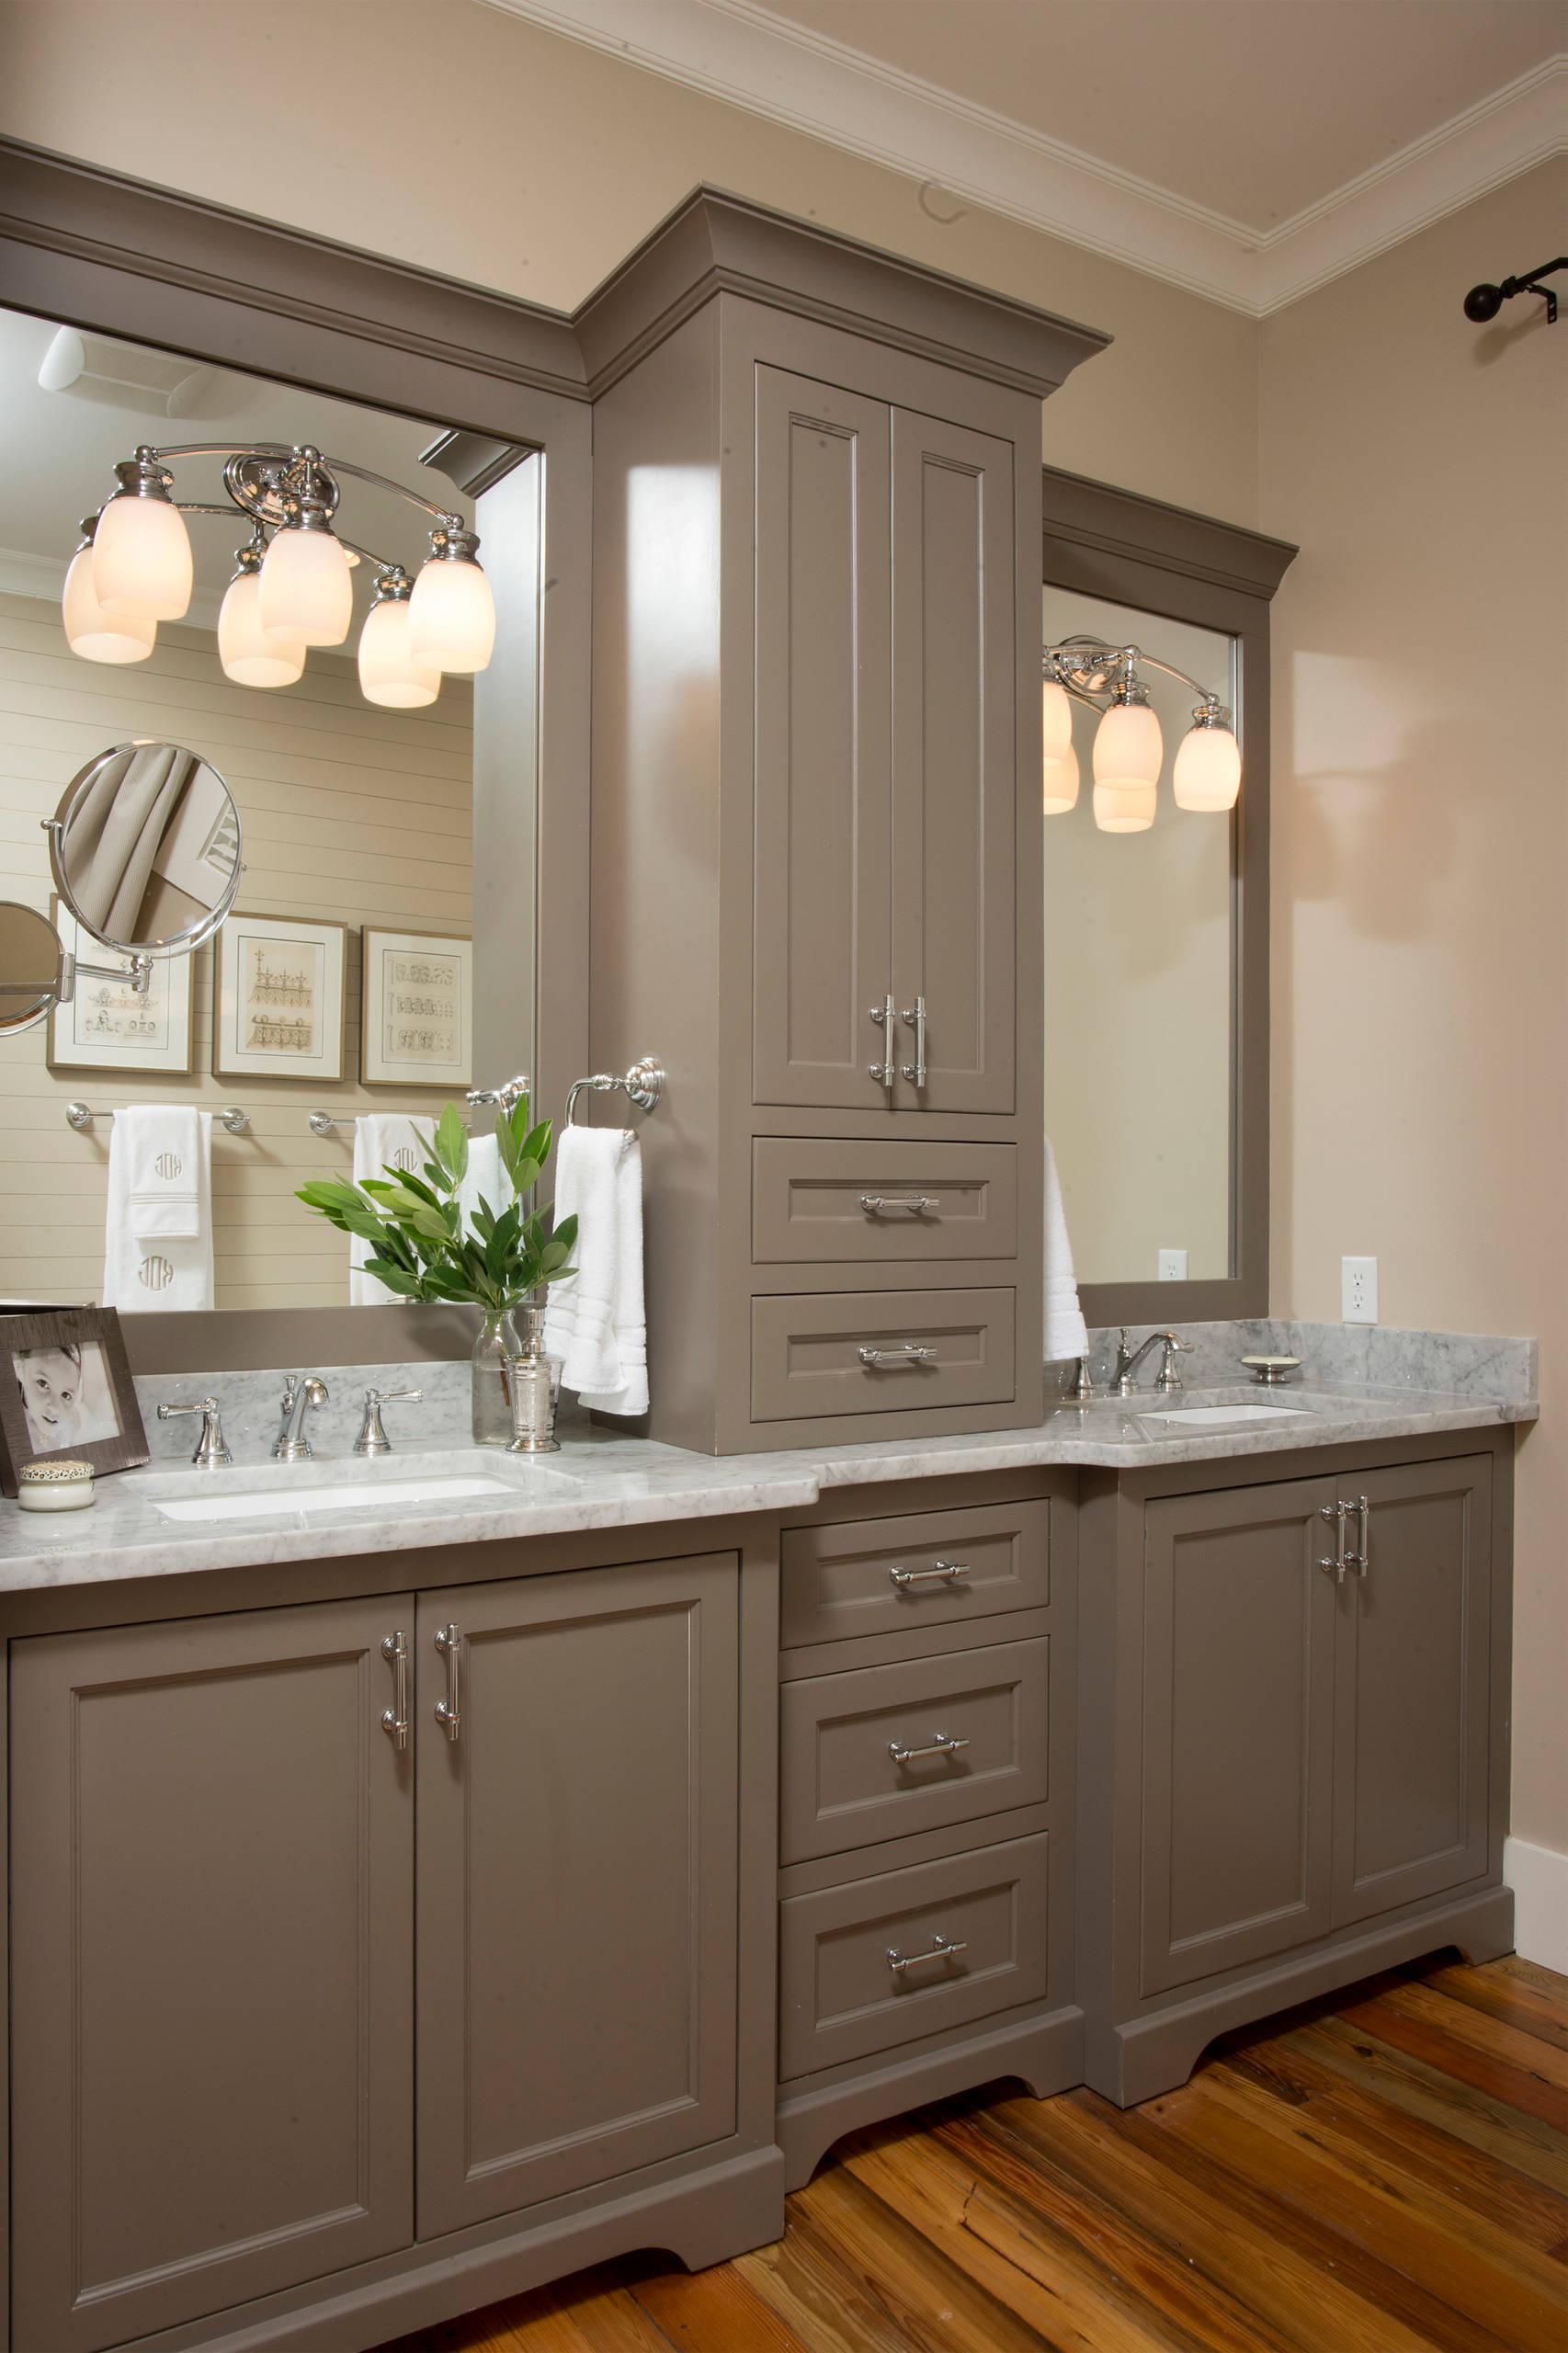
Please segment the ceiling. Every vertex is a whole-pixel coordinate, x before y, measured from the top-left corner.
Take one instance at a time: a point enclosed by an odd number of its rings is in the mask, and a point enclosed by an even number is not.
[[[973,202],[1128,262],[1254,315],[1267,314],[1568,146],[1568,0],[489,0],[485,3],[682,85],[915,176],[936,200]]]

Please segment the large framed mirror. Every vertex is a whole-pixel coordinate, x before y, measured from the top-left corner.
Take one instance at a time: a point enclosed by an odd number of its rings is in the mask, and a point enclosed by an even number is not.
[[[0,1208],[0,1296],[9,1302],[95,1301],[104,1279],[108,1143],[117,1106],[164,1101],[212,1110],[212,1310],[128,1319],[132,1359],[142,1370],[380,1361],[466,1350],[461,1311],[351,1304],[347,1248],[292,1198],[307,1176],[350,1172],[358,1122],[377,1112],[427,1117],[452,1096],[528,1074],[536,1104],[558,1115],[571,1079],[585,1070],[588,407],[551,324],[519,305],[13,148],[0,154],[10,199],[0,258],[0,472],[6,496],[0,593],[10,756],[0,781],[0,896],[35,922],[32,1014],[0,1042],[8,1180]],[[158,746],[185,748],[227,780],[244,843],[233,915],[277,920],[277,950],[265,971],[225,972],[225,926],[189,924],[188,952],[159,957],[150,991],[110,969],[35,1017],[62,976],[55,948],[110,964],[96,943],[113,924],[71,914],[59,886],[67,839],[44,830],[75,779],[109,779]],[[228,462],[234,450],[319,450],[337,460],[334,527],[351,549],[352,620],[335,643],[308,642],[290,676],[219,634],[230,586],[247,578],[245,503],[270,495],[264,469]],[[357,648],[393,563],[417,582],[429,525],[393,484],[479,540],[497,620],[494,657],[477,674],[446,673],[435,696],[381,694]],[[114,608],[62,614],[79,525],[152,449],[176,477],[195,565],[190,602],[176,618]],[[223,1075],[214,1067],[214,1008],[245,988],[269,999],[247,1053],[240,1008]],[[292,1074],[286,1056],[324,1022],[321,1080]],[[472,989],[472,1021],[456,1055],[448,998]],[[74,833],[97,805],[85,783]]]
[[[1091,691],[1072,696],[1073,756],[1082,780],[1074,800],[1047,775],[1043,855],[1045,1122],[1056,1160],[1082,1302],[1089,1324],[1205,1320],[1267,1313],[1268,1254],[1268,602],[1295,551],[1282,543],[1049,468],[1044,471],[1041,648],[1085,641],[1141,654],[1135,677],[1159,726],[1158,780],[1130,821],[1092,787],[1094,737],[1121,671],[1084,669]],[[1231,808],[1178,806],[1172,769],[1200,703],[1193,679],[1233,718],[1244,774]]]

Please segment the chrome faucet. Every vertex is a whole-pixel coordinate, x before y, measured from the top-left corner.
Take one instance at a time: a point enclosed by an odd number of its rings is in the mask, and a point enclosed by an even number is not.
[[[308,1461],[313,1456],[312,1447],[301,1432],[306,1407],[318,1408],[331,1401],[326,1385],[314,1376],[288,1375],[282,1406],[282,1427],[272,1449],[274,1456],[287,1462]]]
[[[422,1400],[422,1390],[413,1389],[398,1392],[383,1392],[371,1388],[366,1390],[364,1419],[353,1449],[356,1454],[366,1456],[380,1456],[392,1451],[392,1442],[386,1435],[381,1415],[381,1407],[387,1402],[417,1402]]]
[[[1137,1369],[1150,1350],[1159,1344],[1165,1350],[1154,1385],[1155,1391],[1168,1394],[1179,1392],[1182,1383],[1174,1360],[1176,1353],[1193,1353],[1195,1344],[1181,1340],[1173,1331],[1157,1331],[1149,1335],[1136,1350],[1129,1349],[1127,1327],[1121,1327],[1113,1379],[1116,1394],[1125,1397],[1138,1394]]]
[[[203,1418],[201,1435],[191,1460],[197,1467],[206,1469],[223,1467],[233,1463],[233,1455],[224,1439],[219,1400],[211,1395],[197,1403],[182,1404],[160,1404],[156,1411],[160,1421],[199,1413]]]

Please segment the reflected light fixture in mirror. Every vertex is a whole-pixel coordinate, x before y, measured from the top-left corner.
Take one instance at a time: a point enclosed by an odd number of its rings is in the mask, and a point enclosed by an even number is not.
[[[1172,777],[1176,804],[1189,811],[1224,813],[1234,806],[1241,783],[1241,759],[1229,711],[1211,687],[1132,644],[1116,648],[1101,639],[1071,637],[1043,650],[1043,807],[1046,814],[1064,814],[1077,803],[1077,777],[1071,735],[1072,703],[1075,699],[1103,713],[1093,744],[1095,821],[1101,830],[1113,833],[1144,832],[1154,823],[1165,739],[1138,666],[1143,663],[1188,687],[1202,698],[1178,752]]]
[[[115,469],[119,486],[98,514],[84,524],[84,544],[67,584],[63,616],[72,650],[85,659],[114,663],[138,661],[153,650],[157,620],[180,619],[190,603],[194,565],[184,516],[244,517],[252,523],[252,542],[240,551],[219,619],[219,652],[225,674],[237,684],[262,688],[290,686],[301,676],[305,648],[341,645],[354,620],[351,568],[362,559],[376,565],[376,595],[361,637],[359,674],[366,699],[388,708],[415,709],[436,699],[442,674],[471,675],[489,665],[495,634],[494,597],[478,557],[479,540],[460,517],[388,477],[324,453],[312,445],[195,443],[161,450],[145,444]],[[434,517],[427,555],[415,581],[398,562],[339,536],[334,522],[340,498],[339,475],[351,475]],[[170,459],[222,458],[226,505],[175,498]]]

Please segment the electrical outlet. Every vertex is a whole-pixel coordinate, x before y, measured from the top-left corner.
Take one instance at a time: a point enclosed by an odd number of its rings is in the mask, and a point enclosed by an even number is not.
[[[1378,1323],[1378,1263],[1375,1256],[1346,1256],[1342,1258],[1342,1321],[1348,1323],[1374,1324]]]
[[[1160,1248],[1157,1256],[1157,1279],[1163,1281],[1169,1280],[1184,1281],[1187,1279],[1187,1251],[1184,1248]]]

